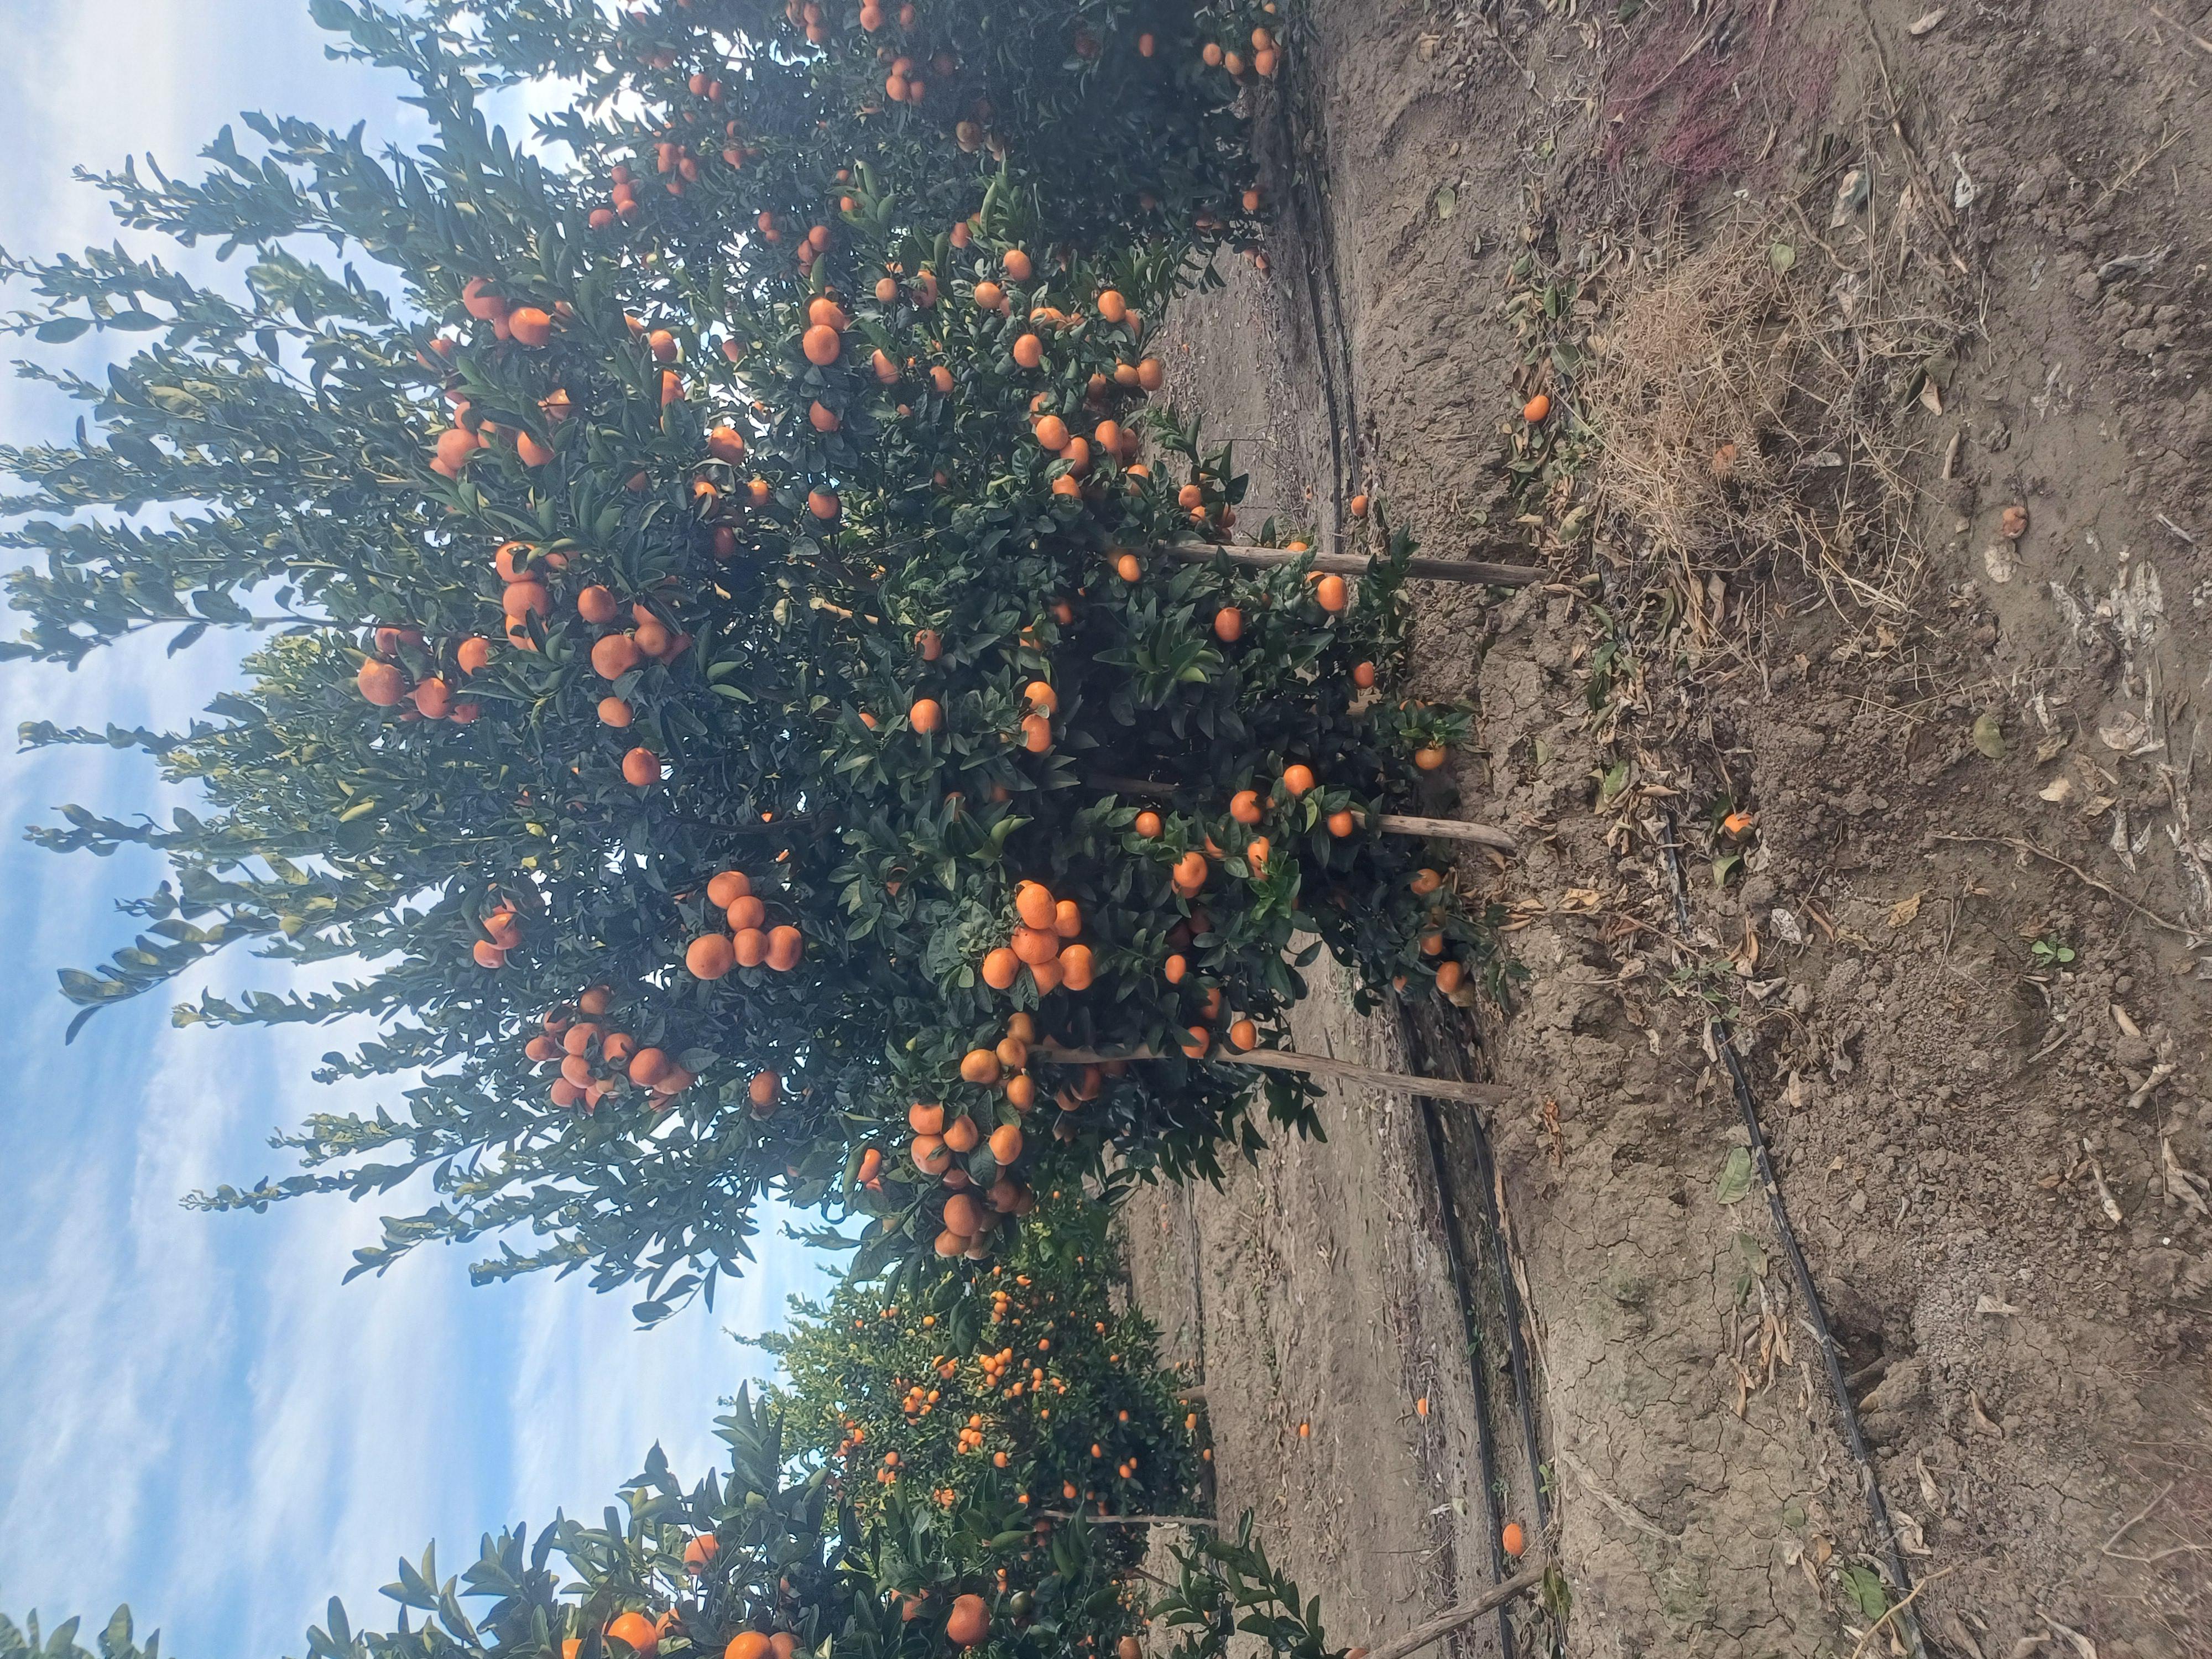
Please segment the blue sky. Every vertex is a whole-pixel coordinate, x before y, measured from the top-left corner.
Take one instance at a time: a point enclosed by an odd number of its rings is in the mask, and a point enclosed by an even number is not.
[[[383,1278],[338,1284],[354,1248],[375,1237],[377,1213],[337,1200],[287,1206],[267,1217],[191,1215],[176,1203],[187,1189],[285,1170],[265,1136],[314,1108],[374,1104],[373,1091],[317,1089],[307,1076],[334,1032],[173,1030],[165,1000],[105,1012],[66,1049],[55,969],[90,963],[130,936],[111,902],[159,878],[152,860],[58,859],[15,839],[16,828],[69,800],[120,816],[160,806],[158,785],[143,759],[105,752],[19,755],[0,749],[0,995],[12,1016],[15,1084],[0,1095],[0,1607],[100,1620],[122,1600],[183,1659],[295,1654],[334,1592],[359,1622],[387,1622],[392,1562],[435,1537],[446,1571],[471,1560],[483,1530],[566,1508],[593,1516],[657,1438],[690,1475],[712,1460],[714,1404],[760,1361],[726,1335],[779,1322],[787,1293],[817,1287],[820,1259],[771,1238],[769,1271],[647,1334],[631,1328],[626,1296],[595,1297],[580,1279],[471,1290],[461,1252],[420,1254]],[[298,114],[406,140],[419,131],[390,79],[325,60],[303,0],[7,0],[0,8],[0,153],[10,157],[9,188],[0,195],[0,246],[41,253],[115,239],[104,204],[69,172],[150,151],[175,173],[241,107]],[[4,720],[173,725],[215,694],[235,659],[214,640],[172,661],[149,647],[102,653],[81,672],[0,664]],[[64,436],[76,410],[11,376],[0,379],[0,440]],[[268,969],[244,957],[215,969],[216,982],[234,987]]]

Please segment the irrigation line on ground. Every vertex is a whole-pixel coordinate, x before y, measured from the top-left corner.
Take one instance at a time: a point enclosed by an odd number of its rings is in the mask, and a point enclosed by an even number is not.
[[[1502,1521],[1498,1513],[1498,1495],[1501,1488],[1483,1341],[1461,1218],[1450,1184],[1440,1115],[1431,1102],[1423,1098],[1415,1103],[1423,1120],[1443,1226],[1447,1261],[1462,1324],[1475,1408],[1476,1444],[1485,1514],[1489,1521],[1488,1576],[1494,1587],[1504,1580],[1506,1558],[1502,1547]],[[1509,1656],[1515,1652],[1509,1609],[1503,1602],[1497,1607],[1500,1653]]]
[[[1784,1200],[1749,1079],[1733,1042],[1729,1024],[1720,1012],[1708,1012],[1706,1034],[1727,1068],[1747,1136],[1757,1174],[1765,1194],[1772,1222],[1820,1352],[1848,1449],[1856,1462],[1882,1553],[1899,1599],[1888,1613],[1901,1630],[1912,1659],[1926,1659],[1926,1649],[1917,1620],[1910,1605],[1915,1591],[1843,1371],[1840,1353]],[[1686,939],[1692,929],[1680,856],[1679,829],[1672,809],[1662,809],[1668,834],[1662,848],[1669,873],[1679,932]]]
[[[1505,1327],[1509,1366],[1514,1382],[1524,1457],[1540,1531],[1548,1535],[1551,1507],[1543,1477],[1541,1446],[1535,1413],[1535,1391],[1526,1335],[1526,1313],[1511,1267],[1499,1202],[1500,1184],[1495,1158],[1486,1127],[1479,1115],[1470,1115],[1462,1121],[1470,1140],[1480,1195],[1480,1209],[1488,1254],[1496,1273],[1501,1322]],[[1448,1180],[1440,1146],[1432,1142],[1440,1183]]]

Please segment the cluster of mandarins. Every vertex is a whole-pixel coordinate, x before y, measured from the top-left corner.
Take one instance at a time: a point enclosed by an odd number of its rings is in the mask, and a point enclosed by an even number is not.
[[[1200,50],[1201,61],[1208,67],[1222,69],[1233,81],[1243,82],[1249,74],[1263,78],[1273,78],[1279,66],[1280,51],[1273,30],[1263,25],[1254,27],[1248,35],[1249,58],[1245,56],[1246,41],[1207,40]],[[1276,8],[1269,3],[1263,9],[1272,15]]]
[[[459,389],[449,383],[446,396],[452,407],[452,426],[438,434],[434,441],[430,470],[448,479],[458,479],[471,458],[501,438],[512,437],[519,459],[528,468],[542,468],[555,458],[550,444],[522,425],[508,430],[478,414]],[[463,303],[470,317],[488,325],[495,340],[540,350],[550,345],[557,328],[574,320],[574,308],[562,300],[549,309],[532,305],[516,306],[494,290],[490,278],[477,276],[464,285]],[[550,428],[567,419],[574,410],[566,389],[554,388],[536,404]],[[449,362],[458,349],[454,340],[440,336],[418,359],[434,371],[441,366],[431,356]]]
[[[372,653],[364,657],[355,680],[362,698],[375,707],[391,708],[406,703],[398,717],[403,721],[447,720],[462,726],[474,721],[482,711],[478,701],[455,697],[452,683],[429,649],[422,629],[388,624],[374,629]],[[477,635],[460,640],[453,651],[459,675],[471,676],[489,663],[489,642]],[[418,678],[410,675],[406,665],[410,657],[421,662],[425,671]]]
[[[665,1110],[696,1079],[659,1047],[641,1046],[633,1035],[613,1028],[608,1018],[615,1002],[611,987],[597,984],[584,990],[574,1002],[550,1009],[541,1017],[541,1030],[525,1043],[524,1054],[541,1070],[552,1072],[548,1097],[556,1107],[594,1110],[607,1094],[628,1087],[636,1089],[652,1110]]]
[[[936,1179],[945,1193],[935,1249],[939,1256],[982,1260],[990,1254],[991,1235],[1002,1221],[1030,1213],[1036,1203],[1031,1190],[1013,1172],[1025,1150],[1025,1137],[1018,1123],[998,1124],[987,1133],[974,1116],[964,1111],[949,1119],[944,1104],[917,1103],[908,1109],[907,1121],[913,1133],[907,1153],[919,1175]],[[1026,1060],[1026,1048],[1012,1037],[1000,1046]],[[1023,1097],[1034,1103],[1034,1085],[1022,1076]]]
[[[685,953],[685,965],[695,977],[707,981],[719,980],[735,969],[765,967],[775,973],[789,973],[799,964],[805,946],[802,930],[787,922],[770,925],[765,900],[755,893],[751,880],[744,872],[726,869],[711,877],[705,890],[709,908],[720,912],[729,932],[708,931],[692,939]]]
[[[1041,997],[1062,988],[1075,993],[1089,989],[1093,981],[1095,965],[1091,948],[1079,941],[1085,926],[1080,907],[1072,899],[1057,899],[1043,884],[1030,879],[1018,882],[1012,897],[1015,921],[1008,943],[988,950],[982,957],[979,969],[984,983],[994,990],[1007,991],[1025,971]]]

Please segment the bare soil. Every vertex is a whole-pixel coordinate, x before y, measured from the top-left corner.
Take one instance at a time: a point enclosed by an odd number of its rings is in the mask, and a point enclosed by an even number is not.
[[[1499,1522],[1523,1522],[1567,1576],[1572,1609],[1473,1626],[1456,1646],[1588,1655],[2212,1654],[2211,1085],[2212,800],[2193,792],[2212,682],[2212,392],[2204,383],[2212,22],[2133,0],[1722,0],[1432,7],[1313,0],[1288,77],[1255,98],[1282,214],[1264,255],[1171,320],[1171,390],[1251,466],[1248,531],[1273,510],[1336,544],[1363,489],[1435,552],[1540,561],[1553,580],[1516,595],[1425,586],[1415,695],[1474,700],[1480,738],[1438,809],[1511,827],[1521,855],[1462,860],[1457,878],[1499,902],[1522,979],[1506,1000],[1364,1022],[1317,996],[1295,1042],[1514,1085],[1528,1103],[1486,1115],[1355,1091],[1331,1100],[1328,1145],[1284,1147],[1219,1190],[1146,1194],[1129,1212],[1138,1293],[1206,1385],[1223,1513],[1250,1506],[1346,1642],[1382,1639],[1492,1579]],[[1779,1226],[1708,1019],[1728,1022],[1776,1172]],[[1842,1402],[1788,1262],[1794,1236],[1835,1335]],[[1518,1308],[1531,1387],[1518,1390],[1506,1321]],[[1533,440],[1517,412],[1540,390],[1556,410]]]

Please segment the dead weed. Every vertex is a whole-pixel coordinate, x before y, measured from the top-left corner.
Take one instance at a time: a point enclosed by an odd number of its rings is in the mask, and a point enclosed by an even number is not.
[[[1764,220],[1734,226],[1621,300],[1610,327],[1591,341],[1598,359],[1584,386],[1589,417],[1602,444],[1595,483],[1620,546],[1643,568],[1640,586],[1679,586],[1693,630],[1717,623],[1725,592],[1761,575],[1808,575],[1847,623],[1862,625],[1869,611],[1894,617],[1909,612],[1922,580],[1915,416],[1939,401],[1957,328],[1927,312],[1889,306],[1871,270],[1832,264],[1808,226]]]

